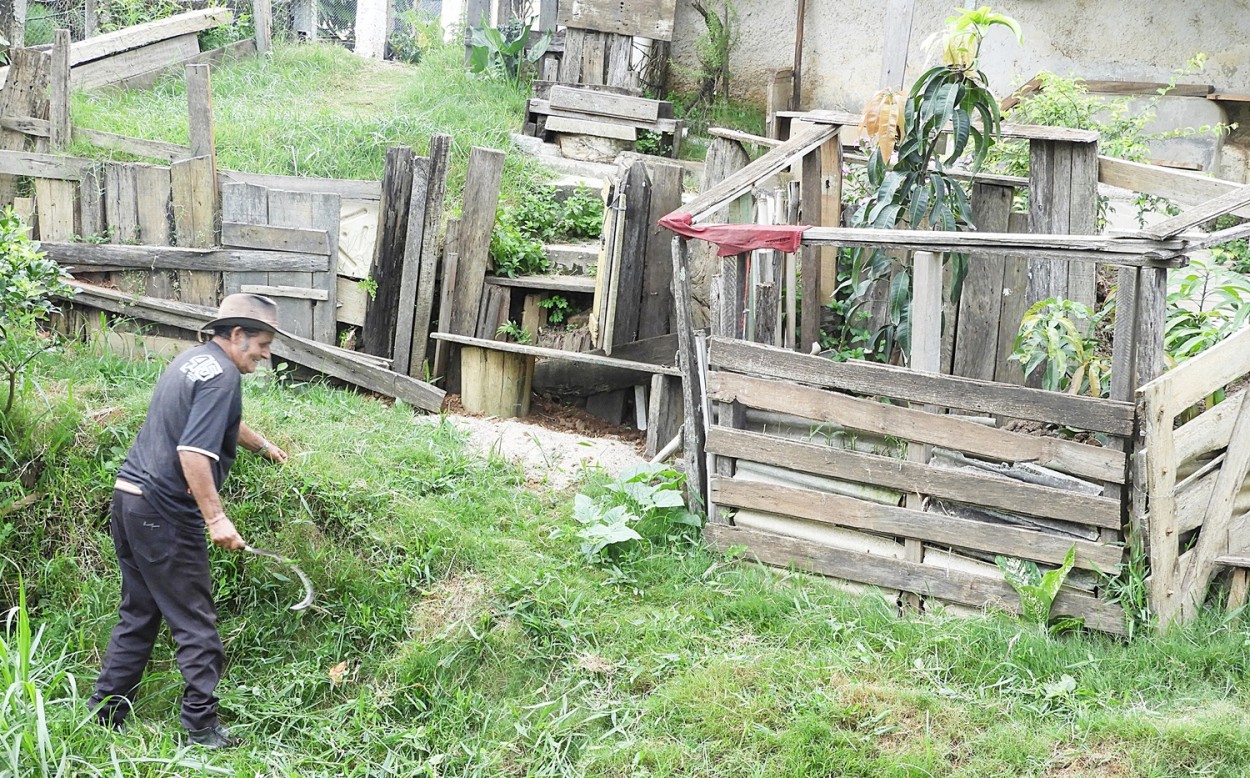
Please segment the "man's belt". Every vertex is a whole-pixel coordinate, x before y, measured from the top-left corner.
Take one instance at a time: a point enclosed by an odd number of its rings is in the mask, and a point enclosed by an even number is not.
[[[139,486],[119,478],[115,480],[114,489],[120,491],[133,495],[142,496],[143,492]]]

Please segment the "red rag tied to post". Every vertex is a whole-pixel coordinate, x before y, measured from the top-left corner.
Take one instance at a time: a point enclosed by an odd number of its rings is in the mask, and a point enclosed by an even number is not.
[[[758,249],[769,249],[792,254],[801,246],[802,235],[810,226],[803,225],[729,224],[693,225],[691,214],[683,211],[675,211],[658,220],[660,225],[684,237],[699,239],[717,244],[719,257],[731,256]]]

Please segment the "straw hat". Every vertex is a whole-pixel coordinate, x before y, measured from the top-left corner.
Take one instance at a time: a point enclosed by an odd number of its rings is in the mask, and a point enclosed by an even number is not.
[[[211,330],[220,326],[240,326],[246,329],[262,330],[276,333],[281,331],[278,325],[278,305],[272,298],[254,294],[238,293],[226,296],[221,302],[217,316],[214,320],[205,325],[204,330]]]

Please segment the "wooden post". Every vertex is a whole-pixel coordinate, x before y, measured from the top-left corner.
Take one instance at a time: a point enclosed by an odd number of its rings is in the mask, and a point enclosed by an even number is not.
[[[409,376],[424,378],[424,364],[427,360],[429,336],[434,309],[434,296],[439,270],[439,233],[442,223],[445,193],[451,145],[451,135],[437,134],[431,137],[428,150],[429,170],[426,209],[424,215],[423,240],[419,255],[420,273],[412,329],[412,349],[408,369]]]
[[[969,266],[959,301],[958,330],[953,335],[953,375],[993,381],[998,366],[1001,304],[1004,293],[1004,275],[1006,263],[1019,261],[998,255],[974,254],[968,257]],[[971,202],[977,230],[985,232],[1007,232],[1014,190],[1006,186],[978,183],[973,186]],[[947,329],[952,328],[952,323],[947,321]]]
[[[409,146],[390,147],[386,152],[379,216],[379,226],[371,277],[376,284],[376,291],[367,305],[365,325],[362,332],[363,350],[376,356],[391,357],[393,352],[409,215],[409,205],[414,179],[414,156]]]
[[[1166,318],[1167,268],[1151,268],[1139,269],[1138,296],[1135,348],[1135,377],[1138,388],[1143,386],[1165,371],[1164,328]]]
[[[186,66],[186,84],[188,100],[190,148],[192,157],[208,157],[212,163],[215,177],[215,144],[211,90],[211,79],[210,66],[206,64],[192,64]]]
[[[272,46],[272,0],[252,0],[253,6],[253,15],[255,26],[255,35],[256,51],[258,56],[264,56],[270,53]]]
[[[71,142],[70,66],[70,31],[66,29],[57,29],[54,34],[54,40],[49,74],[50,82],[49,116],[50,120],[50,146],[53,151],[64,151]]]
[[[357,0],[355,26],[355,53],[363,57],[381,60],[385,53],[387,30],[386,20],[388,0]]]
[[[317,0],[294,0],[292,11],[294,31],[299,42],[313,42],[317,40],[318,17],[317,12]]]
[[[182,247],[207,248],[216,244],[217,212],[214,167],[210,157],[201,156],[171,164],[171,177],[176,244]],[[183,270],[179,272],[180,301],[188,303],[209,306],[217,306],[220,273]]]
[[[683,459],[686,470],[687,507],[693,512],[700,509],[707,482],[704,457],[704,420],[702,412],[702,378],[695,340],[696,336],[691,320],[689,276],[687,266],[687,242],[679,237],[673,237],[673,255],[674,301],[675,323],[679,340],[678,363],[683,375]]]
[[[1093,234],[1095,230],[1097,203],[1097,144],[1092,142],[1051,141],[1034,139],[1030,141],[1030,231],[1037,234]],[[1062,296],[1092,307],[1094,303],[1094,265],[1088,262],[1065,263],[1048,260],[1031,260],[1029,266],[1028,304],[1052,297]]]
[[[841,141],[836,135],[820,146],[820,226],[841,227],[843,182],[842,169],[843,161]],[[822,308],[832,299],[838,284],[838,251],[836,247],[822,246],[819,253],[820,280],[819,285],[819,300]]]
[[[651,459],[671,440],[679,433],[682,425],[683,401],[681,390],[681,378],[657,374],[652,376],[650,388],[647,431],[644,456]]]
[[[642,285],[641,307],[638,338],[644,339],[665,335],[671,332],[672,307],[672,265],[670,232],[658,224],[661,217],[681,206],[683,168],[673,164],[648,164],[647,168],[651,184],[650,211],[647,218],[648,230]]]
[[[406,223],[406,235],[399,258],[400,266],[399,281],[396,300],[392,364],[397,371],[406,372],[411,364],[412,356],[416,301],[421,270],[421,254],[424,238],[430,181],[430,160],[425,157],[416,157],[413,161],[411,186]]]
[[[823,299],[821,295],[821,269],[823,248],[814,246],[802,246],[799,262],[799,272],[802,295],[802,305],[800,316],[798,350],[807,353],[813,344],[819,342]],[[809,153],[803,157],[801,165],[801,220],[809,224],[821,224],[824,204],[822,194],[822,153],[818,150]],[[837,144],[837,135],[831,139]]]
[[[882,66],[879,86],[903,91],[910,39],[912,32],[915,0],[888,0],[885,17],[885,23],[882,27],[884,42],[882,53]]]
[[[84,11],[84,37],[94,37],[98,32],[98,16],[96,0],[85,0]]]
[[[485,273],[489,263],[490,241],[497,209],[505,154],[499,151],[474,146],[470,154],[459,233],[460,237],[458,262],[449,333],[472,336],[475,332]]]
[[[3,22],[3,31],[10,43],[10,48],[22,48],[25,44],[25,25],[27,13],[27,0],[14,0],[4,4],[9,6],[6,10],[0,11],[0,22]]]
[[[792,104],[795,110],[799,109],[802,104],[802,60],[807,0],[797,0],[796,15],[794,54],[793,61],[793,81]]]
[[[636,162],[629,169],[622,184],[627,197],[623,228],[621,260],[616,274],[617,278],[612,293],[616,300],[616,315],[612,330],[612,343],[623,344],[637,341],[639,334],[645,257],[651,225],[651,183],[645,163]]]

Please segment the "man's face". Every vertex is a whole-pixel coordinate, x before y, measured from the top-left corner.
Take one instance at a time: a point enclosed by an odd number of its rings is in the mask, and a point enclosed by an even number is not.
[[[273,333],[264,332],[248,335],[242,327],[236,327],[231,334],[231,343],[234,348],[232,358],[241,374],[249,374],[255,372],[260,362],[271,357],[270,346],[274,338]]]

